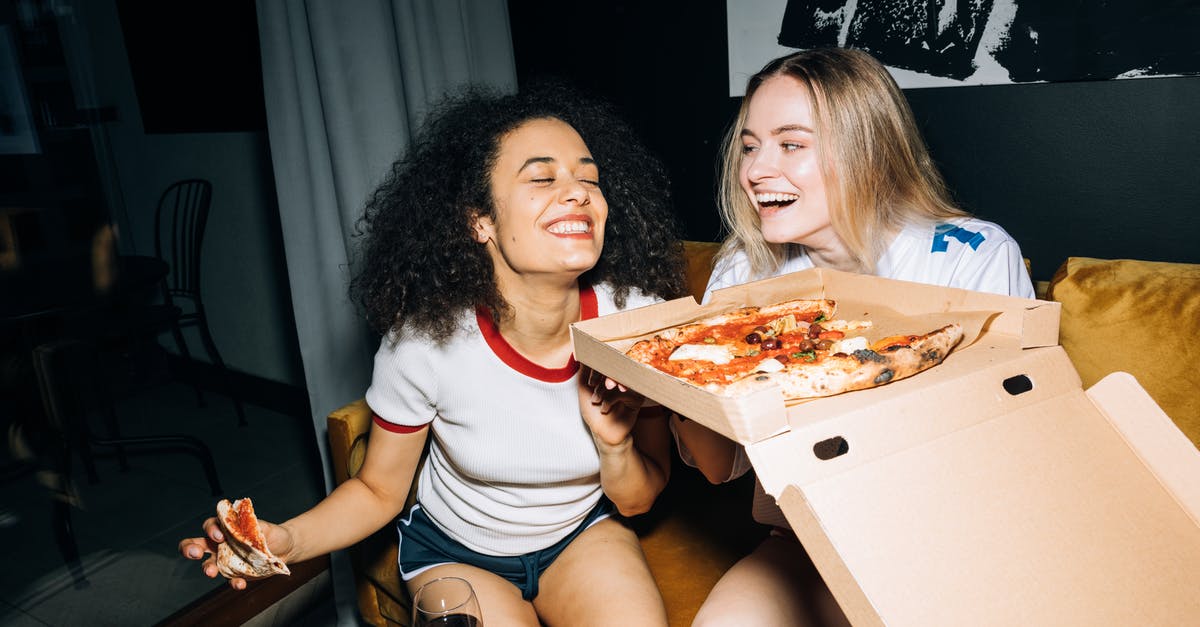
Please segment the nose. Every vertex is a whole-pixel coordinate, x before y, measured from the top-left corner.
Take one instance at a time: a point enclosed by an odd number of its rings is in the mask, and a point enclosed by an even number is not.
[[[564,204],[570,202],[574,202],[579,205],[587,204],[590,200],[589,192],[583,183],[572,177],[566,177],[559,194],[560,202]]]
[[[773,156],[762,150],[757,151],[743,156],[743,160],[742,168],[749,182],[756,183],[772,177],[778,175],[779,171],[778,166]]]

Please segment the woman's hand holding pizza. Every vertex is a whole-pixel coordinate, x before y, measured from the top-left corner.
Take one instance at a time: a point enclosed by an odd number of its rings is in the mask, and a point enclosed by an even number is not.
[[[607,377],[589,368],[581,366],[580,380],[580,404],[583,417],[592,433],[598,447],[621,448],[628,446],[630,442],[632,429],[636,422],[638,413],[644,402],[644,397]]]
[[[236,539],[230,538],[217,517],[210,517],[203,522],[204,537],[185,538],[178,544],[180,553],[188,559],[203,560],[202,568],[206,576],[213,578],[222,575],[228,579],[231,587],[238,590],[244,590],[249,580],[261,579],[276,574],[290,574],[285,565],[287,557],[293,546],[293,539],[286,527],[255,518],[253,523],[257,526],[256,538],[245,538],[246,542],[239,543]],[[254,547],[261,542],[264,550]],[[232,544],[240,544],[237,548],[231,550]]]
[[[632,516],[648,511],[669,477],[670,433],[662,428],[664,420],[638,416],[645,400],[643,396],[598,372],[582,366],[579,375],[579,396],[581,413],[591,432],[596,449],[599,454],[601,486],[605,494],[623,515]]]

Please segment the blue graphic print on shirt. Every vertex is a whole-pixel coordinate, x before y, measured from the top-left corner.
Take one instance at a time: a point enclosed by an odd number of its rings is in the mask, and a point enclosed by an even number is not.
[[[952,237],[962,243],[969,245],[973,250],[977,250],[980,244],[987,239],[982,233],[968,230],[951,224],[938,224],[935,228],[935,233],[931,250],[931,253],[944,252],[948,251],[949,243],[946,237]]]

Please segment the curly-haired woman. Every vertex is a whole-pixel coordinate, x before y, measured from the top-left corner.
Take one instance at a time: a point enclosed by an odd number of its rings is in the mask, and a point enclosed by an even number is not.
[[[366,400],[376,414],[363,469],[311,510],[280,525],[264,524],[269,547],[286,561],[301,561],[354,543],[399,517],[400,571],[410,591],[437,577],[460,576],[472,582],[488,625],[666,624],[665,610],[635,535],[611,514],[634,515],[649,509],[669,475],[670,435],[664,418],[639,414],[641,397],[598,376],[585,376],[573,358],[569,327],[572,322],[654,302],[682,293],[682,262],[663,169],[609,109],[561,87],[544,87],[510,97],[473,91],[450,99],[434,112],[419,136],[369,202],[363,220],[367,239],[351,289],[382,338]],[[212,519],[205,523],[206,537],[184,540],[183,554],[197,560],[223,539]],[[430,449],[419,476],[416,505],[401,512],[425,445]],[[203,563],[206,574],[216,577],[218,568],[211,558]]]

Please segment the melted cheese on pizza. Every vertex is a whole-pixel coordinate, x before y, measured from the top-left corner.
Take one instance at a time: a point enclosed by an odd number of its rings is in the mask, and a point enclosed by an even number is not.
[[[675,349],[669,357],[669,361],[692,360],[706,361],[717,364],[728,364],[734,357],[733,346],[729,345],[709,344],[684,344]]]
[[[831,353],[842,353],[851,354],[858,350],[863,350],[869,347],[867,339],[861,335],[857,337],[845,338],[834,342],[829,351]]]

